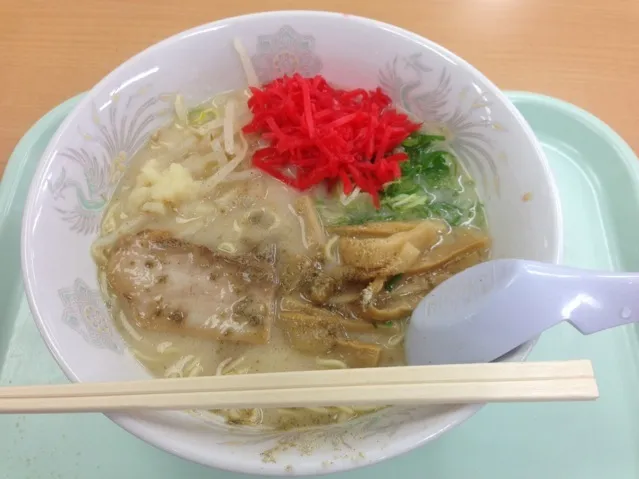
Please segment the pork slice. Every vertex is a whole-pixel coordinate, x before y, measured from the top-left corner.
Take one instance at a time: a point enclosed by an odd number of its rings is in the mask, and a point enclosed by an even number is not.
[[[120,241],[110,256],[107,266],[107,275],[110,286],[126,302],[136,324],[146,330],[174,332],[203,338],[261,344],[268,342],[274,314],[274,296],[276,284],[272,266],[266,263],[257,265],[252,257],[250,261],[213,253],[209,249],[176,239],[164,232],[144,231]]]

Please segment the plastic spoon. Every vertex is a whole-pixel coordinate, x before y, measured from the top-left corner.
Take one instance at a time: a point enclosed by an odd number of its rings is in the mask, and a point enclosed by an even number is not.
[[[583,334],[589,334],[639,320],[639,273],[612,273],[583,270],[524,260],[494,260],[477,265],[452,277],[441,284],[422,300],[414,311],[406,335],[406,349],[408,364],[413,365],[471,363],[491,362],[555,325],[566,320]]]

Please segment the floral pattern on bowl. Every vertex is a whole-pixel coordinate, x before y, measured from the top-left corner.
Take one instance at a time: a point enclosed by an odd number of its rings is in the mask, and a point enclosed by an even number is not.
[[[35,175],[25,213],[22,242],[22,260],[27,295],[37,323],[55,358],[70,378],[77,381],[103,381],[147,378],[147,374],[123,346],[100,297],[96,270],[88,249],[96,237],[101,215],[117,181],[119,169],[172,113],[171,92],[188,92],[194,105],[217,92],[245,86],[244,74],[231,45],[235,36],[243,40],[261,81],[297,72],[308,77],[320,73],[337,84],[349,84],[345,73],[358,75],[357,84],[369,88],[381,85],[398,104],[421,119],[435,122],[478,182],[489,216],[497,255],[555,262],[558,253],[556,199],[544,160],[527,126],[496,88],[462,60],[427,40],[392,26],[350,16],[313,12],[272,12],[205,25],[162,42],[125,63],[96,86],[65,121],[52,140]],[[390,407],[347,423],[301,431],[267,432],[227,426],[176,412],[145,412],[110,415],[113,420],[142,439],[185,458],[219,468],[255,474],[291,475],[314,474],[353,468],[397,455],[428,441],[474,414],[479,405],[430,408]],[[522,360],[533,345],[529,343],[505,359]],[[523,192],[535,191],[535,202],[521,203]]]
[[[116,331],[101,293],[97,290],[92,289],[79,277],[70,288],[59,289],[59,296],[63,305],[62,321],[75,331],[88,343],[97,348],[105,348],[120,353],[124,347],[122,339]]]
[[[303,35],[298,33],[289,25],[285,25],[273,34],[259,36],[257,40],[256,54],[252,56],[252,62],[261,83],[267,83],[281,76],[297,73],[307,77],[315,76],[321,72],[322,66],[322,61],[315,53],[315,38],[311,35]]]

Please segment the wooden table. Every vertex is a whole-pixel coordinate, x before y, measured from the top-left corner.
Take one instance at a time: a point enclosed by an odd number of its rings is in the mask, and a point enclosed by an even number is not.
[[[501,88],[541,92],[565,99],[591,111],[612,126],[639,152],[639,0],[298,0],[180,0],[176,1],[150,0],[0,0],[0,172],[18,140],[28,127],[48,110],[67,98],[92,87],[98,80],[124,60],[152,43],[189,27],[224,17],[262,10],[302,8],[341,11],[376,18],[417,32],[457,53],[480,69]]]

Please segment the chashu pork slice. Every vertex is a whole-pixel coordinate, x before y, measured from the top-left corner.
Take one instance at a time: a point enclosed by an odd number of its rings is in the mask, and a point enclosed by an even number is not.
[[[176,239],[163,232],[146,231],[122,239],[110,255],[107,267],[107,275],[110,286],[127,304],[133,320],[142,329],[157,331],[169,331],[203,338],[261,344],[268,342],[274,313],[275,279],[271,265],[265,264],[256,264],[254,260],[244,262],[242,257],[233,258],[213,253],[207,248]]]

